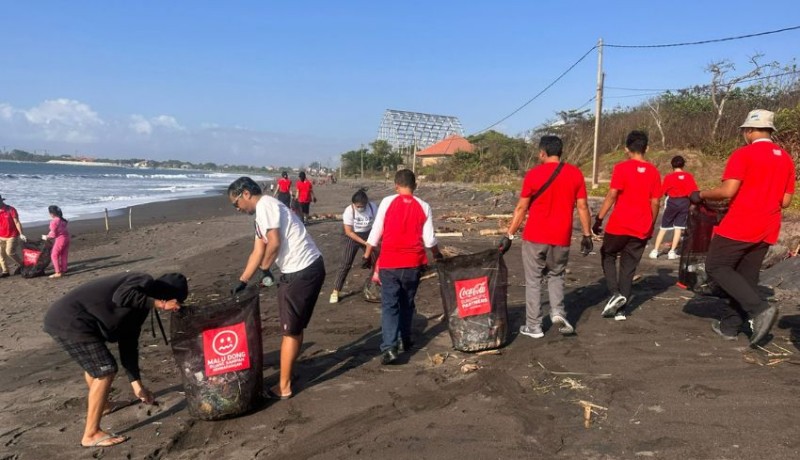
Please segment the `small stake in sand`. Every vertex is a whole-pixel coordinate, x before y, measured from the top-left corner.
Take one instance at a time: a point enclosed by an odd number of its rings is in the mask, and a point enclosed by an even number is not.
[[[104,208],[104,215],[105,227],[105,231],[107,232],[109,231],[109,227],[108,212],[107,208]]]
[[[581,400],[577,403],[582,406],[584,411],[584,427],[588,429],[591,425],[591,415],[594,411],[594,413],[599,413],[594,410],[608,410],[607,408],[600,406],[584,400]]]
[[[129,208],[129,229],[133,230],[132,229],[132,208]]]

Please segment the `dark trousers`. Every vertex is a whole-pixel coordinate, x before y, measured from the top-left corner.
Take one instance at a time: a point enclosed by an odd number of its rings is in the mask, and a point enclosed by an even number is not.
[[[340,266],[334,289],[339,292],[343,287],[345,280],[352,266],[352,264],[359,249],[365,250],[365,246],[345,235],[343,245]],[[357,235],[365,241],[368,237],[370,232],[356,232]],[[373,263],[375,262],[376,256],[374,250],[371,258]]]
[[[605,233],[601,250],[601,261],[603,270],[608,288],[612,295],[619,293],[630,301],[634,274],[643,254],[647,240],[642,239],[627,235],[617,235]],[[619,256],[619,271],[616,262]]]
[[[767,309],[769,305],[759,296],[758,289],[759,272],[769,245],[763,242],[756,243],[740,242],[716,235],[711,240],[705,266],[708,274],[731,298],[730,304],[722,306],[721,331],[727,334],[734,335],[739,332],[744,322]]]
[[[410,344],[412,322],[415,310],[415,295],[419,284],[421,271],[419,268],[401,268],[399,269],[379,269],[379,275],[381,283],[381,295],[382,313],[381,317],[382,331],[382,343],[380,347],[382,352],[392,348],[397,348],[399,339]]]

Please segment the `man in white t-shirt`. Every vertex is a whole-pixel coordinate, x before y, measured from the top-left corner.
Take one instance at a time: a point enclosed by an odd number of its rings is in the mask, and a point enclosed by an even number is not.
[[[260,186],[249,177],[240,177],[228,187],[228,197],[232,205],[239,211],[255,216],[255,233],[254,246],[246,266],[232,291],[234,295],[245,289],[250,278],[259,270],[264,275],[274,262],[281,271],[278,286],[278,302],[280,323],[283,336],[281,344],[281,366],[279,383],[266,392],[268,397],[276,399],[289,399],[292,395],[291,381],[293,366],[299,354],[303,340],[303,332],[310,320],[325,278],[325,270],[322,255],[297,215],[275,198],[263,195]]]

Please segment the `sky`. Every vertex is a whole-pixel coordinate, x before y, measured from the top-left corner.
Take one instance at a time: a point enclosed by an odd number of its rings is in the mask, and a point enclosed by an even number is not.
[[[0,44],[0,148],[104,158],[153,158],[229,164],[302,166],[314,161],[335,166],[340,154],[375,140],[384,110],[393,109],[457,116],[469,135],[497,123],[544,88],[598,43],[634,45],[700,41],[762,32],[800,25],[800,1],[776,0],[755,8],[752,1],[588,2],[566,0],[555,2],[515,1],[258,1],[20,2],[0,1],[3,20]],[[792,64],[800,52],[800,29],[772,35],[698,46],[649,49],[604,48],[605,109],[638,104],[654,89],[683,88],[711,80],[705,69],[710,62],[728,59],[743,73],[749,71],[748,56],[763,52],[764,60]],[[597,51],[593,51],[537,100],[492,128],[514,137],[555,118],[556,111],[592,107],[597,75]]]

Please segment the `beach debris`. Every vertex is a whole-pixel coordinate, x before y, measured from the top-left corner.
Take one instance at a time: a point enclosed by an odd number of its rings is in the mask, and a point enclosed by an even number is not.
[[[576,390],[583,390],[587,388],[586,386],[582,384],[579,380],[573,378],[567,377],[561,380],[559,387],[563,389]]]
[[[546,368],[541,362],[537,361],[537,364],[544,370],[550,374],[557,376],[582,376],[586,378],[602,379],[611,378],[613,374],[598,374],[582,372],[555,371],[552,371]]]
[[[502,354],[501,350],[495,349],[491,349],[493,350],[486,350],[475,353],[475,354],[479,356],[492,355],[500,355]]]
[[[507,233],[507,229],[483,229],[478,232],[482,236],[489,236],[502,235]]]
[[[472,363],[466,363],[461,366],[461,372],[465,374],[473,372],[479,369],[480,367],[479,365]]]
[[[458,232],[452,231],[454,232],[439,232],[435,233],[436,238],[437,237],[463,237],[463,232]]]
[[[450,356],[449,353],[445,352],[446,353],[437,353],[432,356],[431,357],[428,353],[428,358],[432,365],[437,366],[443,364],[448,357]]]
[[[440,248],[440,251],[444,257],[453,257],[459,255],[465,255],[471,253],[469,251],[452,246],[447,245]]]
[[[584,427],[588,429],[591,427],[592,420],[591,419],[592,413],[600,415],[600,411],[605,411],[609,410],[605,407],[597,405],[588,401],[581,400],[577,402],[583,409],[584,423]]]
[[[420,277],[420,281],[433,278],[439,275],[435,272],[433,272]]]

